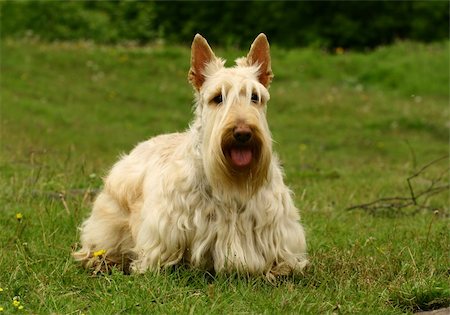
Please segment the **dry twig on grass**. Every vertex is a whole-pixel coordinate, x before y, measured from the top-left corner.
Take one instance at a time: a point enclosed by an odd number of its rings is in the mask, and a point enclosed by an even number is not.
[[[373,212],[383,209],[390,209],[399,210],[410,207],[414,207],[418,211],[422,209],[430,210],[434,211],[439,209],[428,205],[428,200],[433,196],[442,192],[449,190],[450,186],[448,179],[449,173],[449,167],[447,166],[437,177],[430,180],[430,184],[425,188],[418,191],[414,189],[413,180],[422,176],[426,170],[444,160],[448,161],[449,155],[446,155],[432,161],[424,166],[418,171],[406,179],[408,186],[410,195],[408,196],[390,197],[380,198],[371,202],[352,206],[347,208],[346,210],[362,209]]]

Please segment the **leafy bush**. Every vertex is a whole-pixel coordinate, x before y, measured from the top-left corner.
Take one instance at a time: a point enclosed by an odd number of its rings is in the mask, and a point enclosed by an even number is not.
[[[21,37],[30,33],[47,40],[66,40],[85,39],[92,40],[102,43],[111,43],[129,40],[137,41],[142,43],[154,39],[155,35],[153,27],[154,16],[152,3],[122,1],[112,2],[77,2],[73,1],[59,2],[32,2],[2,2],[1,7],[1,25],[3,35],[10,35]]]
[[[273,43],[284,46],[303,46],[308,45],[330,48],[340,47],[349,48],[372,48],[381,44],[388,44],[398,39],[409,39],[428,42],[448,38],[449,2],[391,2],[387,1],[367,2],[330,2],[250,1],[246,2],[228,1],[199,2],[131,1],[71,1],[61,2],[48,1],[0,2],[2,34],[8,36],[22,37],[29,31],[43,39],[52,40],[88,39],[103,43],[112,43],[132,40],[143,44],[161,38],[171,42],[190,42],[194,34],[198,32],[204,34],[210,41],[232,45],[245,45],[260,32],[266,32]]]

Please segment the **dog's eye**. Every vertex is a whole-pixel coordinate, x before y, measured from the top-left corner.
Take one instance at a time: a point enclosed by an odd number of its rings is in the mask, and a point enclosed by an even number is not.
[[[251,96],[251,101],[255,103],[258,103],[259,102],[259,98],[257,94],[253,93]]]
[[[222,103],[223,101],[222,94],[220,94],[216,96],[212,99],[212,102],[218,105]]]

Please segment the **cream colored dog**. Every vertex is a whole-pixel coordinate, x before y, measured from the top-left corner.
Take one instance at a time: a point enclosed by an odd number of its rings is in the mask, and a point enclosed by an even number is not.
[[[177,264],[185,263],[197,268],[225,272],[246,273],[270,277],[299,272],[307,265],[305,236],[290,191],[283,182],[283,174],[278,158],[272,151],[272,140],[266,118],[266,105],[269,99],[268,87],[272,79],[269,45],[265,35],[261,34],[255,39],[247,56],[236,60],[236,67],[224,68],[225,61],[216,57],[205,39],[197,33],[193,42],[189,80],[196,91],[195,119],[186,132],[161,135],[141,143],[115,165],[105,180],[104,188],[95,201],[92,213],[81,227],[81,249],[73,255],[87,267],[93,267],[100,261],[122,265],[136,272],[154,271]]]

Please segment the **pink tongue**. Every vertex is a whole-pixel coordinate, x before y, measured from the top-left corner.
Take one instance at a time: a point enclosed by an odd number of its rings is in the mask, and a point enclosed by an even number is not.
[[[231,152],[231,159],[233,163],[237,166],[242,167],[246,166],[250,164],[252,160],[252,152],[250,149],[246,148],[232,148],[230,154]]]

